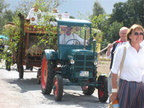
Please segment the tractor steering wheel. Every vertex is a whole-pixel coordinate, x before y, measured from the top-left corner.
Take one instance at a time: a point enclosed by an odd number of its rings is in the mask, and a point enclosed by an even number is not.
[[[66,44],[67,44],[71,41],[76,41],[74,45],[80,45],[80,41],[76,39],[71,39],[67,41]]]

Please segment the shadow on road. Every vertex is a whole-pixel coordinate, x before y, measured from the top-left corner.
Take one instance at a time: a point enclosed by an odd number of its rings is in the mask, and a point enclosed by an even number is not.
[[[39,90],[41,89],[39,84],[36,83],[36,78],[32,78],[30,79],[21,79],[9,80],[10,85],[11,84],[15,84],[19,86],[21,90],[20,92],[23,93],[28,91],[32,91]]]
[[[89,96],[85,95],[82,94],[82,92],[74,91],[67,91],[65,88],[64,90],[63,97],[62,101],[56,102],[58,105],[64,106],[76,106],[82,108],[107,108],[108,104],[109,103],[101,103],[97,97],[93,95]],[[49,100],[53,100],[54,102],[54,98],[53,94],[49,94],[51,95],[43,95]],[[63,107],[65,108],[67,107]]]

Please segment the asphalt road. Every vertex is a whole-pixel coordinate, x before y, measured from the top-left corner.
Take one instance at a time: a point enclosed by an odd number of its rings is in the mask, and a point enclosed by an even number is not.
[[[87,96],[83,95],[81,88],[78,86],[64,86],[64,90],[63,97],[62,101],[58,102],[57,103],[54,99],[53,93],[49,94],[51,95],[46,95],[42,94],[41,90],[41,86],[36,82],[36,76],[37,72],[36,71],[30,72],[32,71],[25,70],[24,75],[24,79],[19,79],[18,77],[18,73],[15,69],[15,67],[12,67],[14,68],[10,71],[5,70],[5,68],[0,68],[0,108],[107,108],[107,103],[103,103],[99,102],[97,94],[97,88],[95,91],[92,96]]]

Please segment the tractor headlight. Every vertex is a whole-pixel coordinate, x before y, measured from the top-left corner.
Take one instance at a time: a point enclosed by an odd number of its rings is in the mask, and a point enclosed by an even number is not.
[[[94,61],[94,65],[97,65],[99,63],[96,61]]]
[[[72,58],[70,61],[71,64],[74,64],[75,62]]]

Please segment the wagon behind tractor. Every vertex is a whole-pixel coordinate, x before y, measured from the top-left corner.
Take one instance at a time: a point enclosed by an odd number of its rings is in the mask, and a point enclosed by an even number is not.
[[[92,95],[96,89],[94,88],[98,89],[98,95],[100,102],[106,102],[106,101],[108,97],[107,84],[107,77],[104,75],[97,76],[97,60],[96,45],[96,41],[92,39],[91,34],[91,22],[85,20],[69,19],[60,19],[62,20],[57,20],[57,37],[58,41],[57,46],[57,50],[53,49],[45,49],[42,54],[42,62],[39,76],[41,83],[41,85],[42,93],[50,95],[50,94],[53,90],[54,98],[57,101],[61,101],[63,96],[63,86],[67,85],[68,86],[74,85],[75,86],[80,86],[83,92],[83,94],[88,95]],[[66,44],[60,44],[59,40],[60,36],[60,35],[64,33],[66,27],[70,27],[72,28],[72,32],[78,34],[83,40],[84,38],[84,43],[80,44],[79,40],[75,39],[71,39],[66,42]],[[70,45],[68,42],[73,41],[75,44]],[[66,83],[65,80],[69,80]]]
[[[41,25],[31,25],[29,20],[25,20],[24,16],[21,14],[19,14],[20,22],[20,38],[18,44],[18,49],[16,53],[16,61],[17,67],[19,74],[19,78],[23,78],[24,76],[24,70],[25,72],[24,66],[26,66],[26,68],[31,70],[32,71],[34,66],[35,67],[40,68],[41,66],[41,58],[43,50],[43,49],[48,48],[53,48],[54,50],[56,40],[55,27],[51,27],[52,25],[45,26]],[[45,43],[45,41],[49,41],[50,38],[53,45],[52,47],[50,44]],[[39,72],[41,70],[38,70],[38,74]]]

